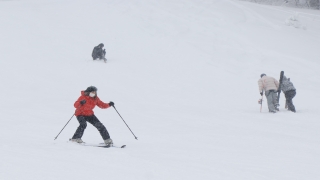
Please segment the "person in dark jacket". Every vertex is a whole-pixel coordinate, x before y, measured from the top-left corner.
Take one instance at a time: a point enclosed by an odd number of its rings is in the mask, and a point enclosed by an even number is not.
[[[74,104],[75,109],[76,107],[75,115],[80,124],[70,141],[79,143],[83,143],[82,139],[80,138],[82,137],[87,126],[87,121],[91,124],[95,127],[96,127],[103,139],[106,145],[112,146],[113,142],[106,128],[105,127],[94,114],[93,109],[94,109],[96,105],[100,108],[105,109],[115,105],[114,104],[113,102],[105,103],[100,100],[97,96],[97,88],[93,86],[89,86],[85,91],[81,91],[81,95],[78,99]]]
[[[286,99],[286,104],[288,108],[288,110],[293,111],[291,112],[296,112],[295,107],[293,104],[293,103],[292,99],[294,98],[296,94],[296,90],[294,86],[293,87],[293,83],[290,81],[290,77],[288,80],[286,76],[283,76],[283,78],[280,88],[281,86],[281,89],[285,95]]]
[[[106,60],[105,56],[106,52],[105,49],[101,49],[105,46],[104,45],[103,43],[100,43],[98,46],[94,47],[92,54],[92,56],[93,60],[100,59]]]

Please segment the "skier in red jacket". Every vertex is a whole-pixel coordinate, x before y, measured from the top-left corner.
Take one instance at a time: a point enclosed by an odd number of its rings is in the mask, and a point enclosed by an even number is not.
[[[106,145],[112,146],[113,142],[106,128],[105,127],[98,119],[94,114],[93,109],[94,109],[96,105],[101,108],[105,109],[115,105],[114,104],[111,100],[110,103],[105,103],[100,100],[97,96],[97,88],[93,86],[89,86],[85,91],[81,91],[81,95],[78,99],[74,104],[75,109],[76,107],[75,115],[80,124],[72,138],[71,141],[79,143],[83,143],[83,142],[81,138],[83,135],[85,128],[86,130],[87,122],[88,122],[97,128],[101,135]]]

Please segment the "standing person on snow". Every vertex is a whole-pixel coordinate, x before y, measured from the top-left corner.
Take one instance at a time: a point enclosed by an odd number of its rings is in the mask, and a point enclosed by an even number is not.
[[[108,108],[115,105],[112,101],[109,103],[105,103],[100,100],[97,96],[97,88],[93,86],[89,86],[85,91],[81,91],[81,95],[78,99],[74,104],[75,109],[76,107],[75,115],[80,124],[75,133],[70,141],[76,142],[79,143],[83,143],[82,139],[81,138],[83,135],[85,128],[86,130],[87,122],[88,122],[97,128],[104,141],[106,145],[110,145],[110,147],[113,143],[112,139],[110,139],[110,135],[105,127],[98,119],[94,114],[93,110],[96,105],[101,108],[103,109]]]
[[[292,82],[291,82],[289,78],[288,80],[286,76],[283,76],[282,83],[280,87],[281,87],[281,89],[285,95],[286,99],[286,105],[288,106],[288,110],[293,111],[291,112],[296,112],[295,107],[293,104],[292,100],[295,96],[296,95],[296,91],[295,87],[294,87]]]
[[[277,101],[277,91],[279,87],[279,83],[276,79],[272,77],[266,76],[266,74],[261,74],[261,79],[258,80],[259,90],[261,97],[263,94],[263,89],[265,92],[265,97],[266,95],[269,111],[269,112],[274,113],[276,113],[276,109],[278,111],[280,110],[276,107],[278,106]]]
[[[105,49],[101,49],[105,46],[104,45],[103,43],[100,43],[98,46],[94,47],[92,54],[93,61],[94,60],[95,60],[99,58],[99,59],[103,59],[106,60],[105,56],[106,52]]]

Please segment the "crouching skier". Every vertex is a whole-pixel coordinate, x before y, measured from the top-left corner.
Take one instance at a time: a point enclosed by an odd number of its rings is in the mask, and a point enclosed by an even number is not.
[[[81,91],[81,95],[78,99],[74,104],[75,109],[75,115],[80,124],[75,133],[70,141],[76,142],[79,143],[83,143],[82,139],[81,138],[83,135],[85,128],[86,130],[87,122],[88,122],[97,128],[104,141],[105,144],[111,146],[113,145],[113,142],[106,128],[98,119],[94,114],[93,109],[94,109],[96,105],[101,108],[103,109],[108,108],[115,105],[114,104],[113,102],[107,103],[102,102],[97,96],[97,88],[93,86],[89,86],[85,91]]]
[[[92,56],[93,60],[100,59],[100,60],[102,59],[106,61],[107,59],[105,57],[106,53],[105,49],[101,49],[105,46],[103,45],[105,44],[101,43],[99,45],[94,47],[92,54]]]

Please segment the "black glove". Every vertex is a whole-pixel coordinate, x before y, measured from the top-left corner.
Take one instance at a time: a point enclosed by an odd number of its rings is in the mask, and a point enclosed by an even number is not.
[[[263,92],[264,91],[260,92],[260,95],[263,96]]]
[[[83,101],[80,101],[81,106],[82,105],[86,103],[86,100],[81,100]]]
[[[114,106],[114,102],[110,101],[109,106]]]

